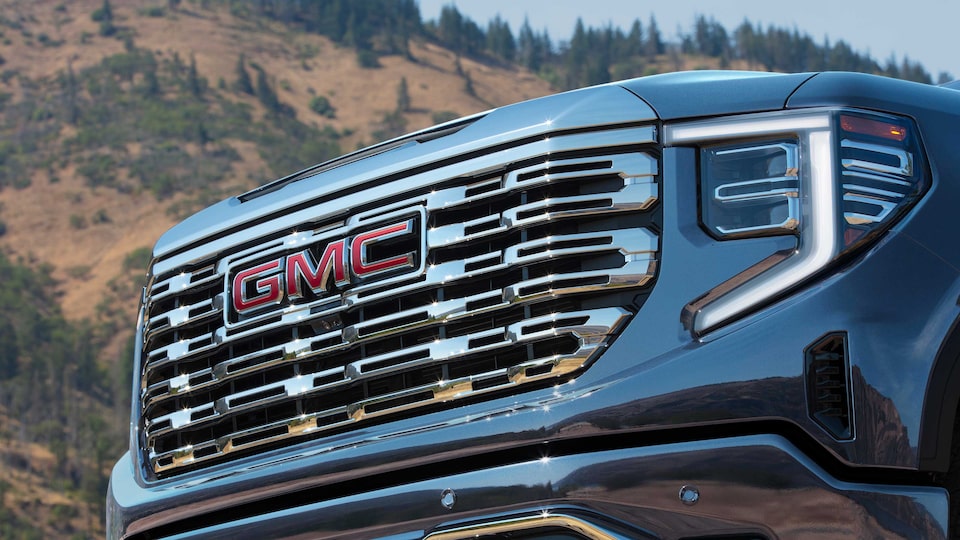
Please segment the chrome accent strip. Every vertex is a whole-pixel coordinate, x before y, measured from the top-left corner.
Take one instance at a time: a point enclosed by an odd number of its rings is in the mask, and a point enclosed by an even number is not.
[[[844,212],[844,216],[847,223],[852,224],[864,224],[877,223],[883,221],[896,209],[898,204],[895,202],[887,201],[874,197],[859,195],[847,192],[843,196],[843,201],[863,204],[878,208],[877,212],[873,214],[869,214],[862,212],[856,212],[848,211]]]
[[[208,284],[213,284],[223,277],[216,273],[216,269],[212,266],[199,269],[189,272],[185,271],[172,276],[166,280],[157,282],[152,285],[152,290],[155,291],[151,296],[151,300],[155,302],[170,296],[181,293],[188,288],[193,288]],[[201,278],[197,279],[198,274]]]
[[[824,112],[788,111],[778,111],[772,115],[767,113],[751,114],[738,117],[728,117],[669,125],[664,127],[663,139],[665,146],[680,146],[696,142],[731,141],[741,137],[768,136],[798,133],[809,130],[830,129],[830,116]]]
[[[870,173],[859,171],[846,170],[841,172],[844,178],[850,178],[855,182],[857,178],[886,183],[895,186],[909,187],[912,188],[914,184],[908,181],[886,175]]]
[[[846,158],[841,160],[842,166],[846,169],[858,169],[900,176],[911,176],[913,172],[913,157],[908,151],[887,146],[846,139],[840,141],[841,148],[847,148],[866,151],[885,155],[894,158],[899,164],[895,166],[886,165],[873,161]]]
[[[545,511],[540,514],[509,518],[458,527],[430,533],[423,537],[423,540],[464,540],[477,538],[482,536],[497,535],[514,532],[525,532],[548,528],[560,528],[575,532],[590,540],[630,540],[629,537],[616,533],[606,528],[573,515]]]
[[[717,157],[734,154],[776,149],[782,151],[785,159],[783,175],[779,176],[746,180],[718,185],[714,190],[713,199],[723,204],[738,207],[744,204],[759,202],[771,204],[785,201],[787,208],[786,216],[781,222],[745,227],[736,227],[728,228],[717,225],[716,229],[723,234],[733,236],[760,231],[796,231],[800,226],[801,217],[799,163],[799,147],[793,143],[782,143],[745,146],[716,152]],[[747,192],[741,188],[753,188]],[[775,183],[781,187],[771,187]]]
[[[289,453],[279,453],[250,467],[218,471],[163,486],[142,486],[131,472],[137,458],[126,453],[115,467],[107,497],[108,537],[164,537],[164,530],[204,515],[205,521],[176,536],[179,540],[209,538],[257,540],[266,536],[289,539],[325,538],[439,539],[435,534],[455,533],[463,528],[531,516],[570,516],[617,538],[847,538],[853,533],[868,538],[948,538],[949,496],[945,488],[842,481],[835,478],[785,438],[774,435],[758,435],[658,444],[590,452],[589,437],[582,438],[584,452],[552,456],[549,448],[525,461],[492,464],[463,472],[432,475],[405,478],[405,483],[357,490],[355,494],[325,496],[322,486],[337,482],[352,482],[391,470],[400,470],[462,453],[462,445],[448,445],[441,456],[427,456],[433,442],[442,447],[451,441],[426,422],[421,429],[400,435],[385,428],[330,445],[309,445]],[[512,422],[525,414],[541,416],[543,401],[513,403],[515,414],[456,421],[485,423],[484,437],[466,436],[475,456],[505,448],[502,434],[530,423]],[[682,485],[698,485],[702,496],[696,506],[684,506],[677,496]],[[590,406],[567,410],[563,404],[552,403],[551,414],[575,419]],[[515,434],[514,445],[537,438],[535,427]],[[444,491],[454,489],[458,496],[452,509],[441,504]],[[354,468],[358,455],[375,457]],[[584,401],[567,395],[569,406]],[[566,536],[577,536],[577,531],[566,529]],[[369,449],[376,442],[380,455]],[[186,486],[194,497],[185,498]],[[283,504],[259,505],[280,500]],[[312,487],[313,496],[303,496]]]

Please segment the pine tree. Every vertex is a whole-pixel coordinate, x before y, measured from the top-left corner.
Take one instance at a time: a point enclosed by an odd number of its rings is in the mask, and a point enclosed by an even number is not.
[[[565,61],[567,73],[566,76],[566,88],[572,88],[586,85],[588,67],[587,62],[590,53],[587,33],[584,26],[582,19],[578,17],[575,26],[574,32],[570,42]]]
[[[397,98],[396,111],[400,113],[409,112],[411,104],[411,99],[409,94],[407,81],[405,77],[402,77],[397,89]]]
[[[243,54],[240,54],[236,67],[237,80],[236,81],[235,86],[238,91],[251,95],[255,95],[255,91],[250,76],[245,67],[245,59]]]
[[[662,40],[661,35],[656,22],[655,18],[651,13],[650,21],[648,25],[647,38],[645,49],[646,54],[650,59],[654,59],[658,55],[664,54],[665,50],[665,46]]]
[[[187,85],[192,95],[198,98],[202,97],[203,90],[203,86],[199,78],[196,65],[195,56],[191,53],[188,71]]]
[[[537,48],[537,38],[529,24],[529,20],[525,18],[524,22],[519,31],[518,40],[517,62],[534,72],[538,71],[540,66],[540,60]]]
[[[641,55],[643,52],[643,33],[642,24],[639,19],[635,19],[631,27],[630,34],[626,37],[627,41],[626,54],[629,56]]]
[[[264,106],[268,112],[275,113],[282,112],[282,107],[276,93],[270,85],[266,74],[263,69],[257,68],[256,94],[257,98]]]
[[[104,20],[112,21],[113,19],[112,9],[109,0],[104,0],[101,9],[102,16]]]
[[[149,97],[154,97],[160,95],[160,87],[157,75],[157,65],[151,53],[148,53],[147,57],[149,61],[145,62],[143,74],[144,80],[143,93]]]
[[[502,19],[497,15],[488,25],[486,40],[486,48],[495,55],[507,61],[513,61],[516,54],[516,42],[513,36],[508,23]]]
[[[17,373],[19,350],[15,331],[11,323],[5,319],[0,319],[0,380],[8,379],[14,377]]]
[[[66,76],[64,82],[64,95],[66,108],[67,122],[73,125],[77,124],[80,114],[78,91],[78,85],[74,71],[72,68],[72,63],[68,62],[68,66]]]
[[[98,10],[94,12],[94,20],[99,21],[99,33],[103,36],[109,36],[116,33],[116,28],[113,22],[113,18],[112,9],[108,0],[104,0],[102,7]]]

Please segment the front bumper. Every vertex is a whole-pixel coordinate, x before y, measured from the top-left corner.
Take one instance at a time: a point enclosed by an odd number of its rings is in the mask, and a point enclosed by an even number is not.
[[[936,539],[946,537],[948,496],[941,488],[866,484],[840,481],[818,466],[785,438],[773,435],[747,436],[551,456],[547,454],[520,462],[489,467],[365,491],[341,497],[327,497],[333,491],[320,488],[291,491],[238,505],[226,511],[204,514],[152,528],[148,517],[126,532],[149,531],[149,538],[228,538],[232,540],[270,538],[371,538],[448,540],[510,530],[575,532],[587,538],[684,538],[725,535],[747,538],[895,537]],[[150,496],[132,481],[128,456],[120,462],[111,486],[108,515],[111,536],[119,536],[123,509],[118,501]],[[185,515],[202,510],[188,505],[177,510]]]

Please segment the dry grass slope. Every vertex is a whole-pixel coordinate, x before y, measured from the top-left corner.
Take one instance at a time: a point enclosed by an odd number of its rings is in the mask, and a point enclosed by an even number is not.
[[[339,47],[323,36],[295,32],[276,23],[239,19],[223,9],[207,10],[189,2],[159,18],[144,15],[146,8],[165,4],[154,2],[115,2],[113,10],[119,26],[134,29],[136,47],[152,50],[159,57],[195,58],[199,73],[214,87],[220,79],[233,82],[238,54],[243,53],[248,63],[262,66],[274,82],[281,101],[295,109],[297,118],[349,134],[340,141],[343,152],[372,142],[379,117],[395,108],[399,80],[407,78],[412,110],[405,116],[410,130],[431,126],[433,113],[444,111],[463,115],[551,93],[547,84],[530,73],[488,66],[465,59],[460,63],[472,78],[475,97],[464,92],[464,78],[456,73],[454,54],[428,42],[411,45],[416,62],[399,57],[381,57],[381,69],[360,69],[353,50]],[[29,189],[0,191],[1,217],[9,230],[0,240],[1,246],[32,261],[52,264],[62,287],[64,312],[72,319],[91,317],[107,283],[119,274],[125,254],[150,244],[177,219],[166,211],[172,202],[158,202],[148,193],[121,194],[109,188],[89,188],[70,166],[55,172],[56,184],[45,170],[34,173]],[[62,2],[52,1],[8,1],[0,10],[6,19],[22,21],[23,31],[2,30],[6,39],[0,50],[6,61],[2,68],[35,80],[51,80],[70,63],[76,71],[99,63],[103,57],[123,52],[124,44],[116,38],[99,36],[90,14],[103,3],[99,0]],[[249,188],[248,170],[268,175],[255,149],[243,141],[229,141],[243,159],[234,166],[230,192]],[[336,109],[335,118],[320,117],[308,107],[313,95],[325,96]],[[230,98],[250,104],[259,116],[264,111],[253,96],[232,94]],[[110,223],[91,224],[91,216],[105,209]],[[22,91],[12,78],[0,90],[17,94]],[[61,45],[48,47],[36,41],[40,34]],[[88,224],[78,228],[78,217]]]
[[[293,108],[299,121],[335,129],[343,152],[374,142],[374,135],[384,114],[395,109],[400,78],[406,78],[412,104],[404,116],[408,130],[429,127],[437,114],[464,116],[493,107],[552,93],[547,83],[527,72],[461,60],[461,69],[470,74],[474,94],[467,93],[453,53],[428,42],[411,43],[412,60],[396,56],[380,58],[380,69],[359,68],[354,50],[339,47],[327,38],[292,30],[270,21],[237,18],[223,6],[206,9],[198,2],[185,1],[173,11],[161,0],[112,2],[116,24],[131,34],[136,47],[152,51],[158,60],[195,58],[198,72],[214,90],[222,78],[228,88],[235,78],[238,55],[266,70],[281,102]],[[105,366],[116,361],[134,325],[139,276],[124,265],[131,253],[149,246],[179,218],[175,206],[195,208],[210,201],[209,193],[198,203],[196,193],[181,193],[161,201],[144,188],[121,191],[110,187],[91,187],[68,159],[32,171],[28,187],[0,189],[0,220],[7,228],[0,236],[0,250],[33,265],[51,265],[65,315],[72,320],[103,318],[103,304],[121,319],[120,331],[98,357]],[[103,0],[0,0],[0,95],[9,93],[8,103],[15,103],[33,90],[21,81],[52,85],[68,65],[77,73],[125,50],[122,39],[100,36],[91,15]],[[47,536],[97,537],[103,534],[97,513],[64,494],[43,475],[55,459],[44,446],[19,444],[13,438],[0,440],[0,477],[6,478],[0,505]],[[225,141],[242,157],[213,192],[217,197],[239,192],[272,175],[253,142],[227,137]],[[219,89],[228,100],[249,104],[257,120],[266,113],[255,97]],[[313,96],[325,96],[337,112],[332,119],[317,114],[308,107]],[[76,129],[65,123],[48,143],[55,147],[76,134]],[[9,433],[16,431],[18,423],[0,410],[0,426]],[[135,185],[128,170],[115,171],[121,184]],[[129,141],[124,152],[133,156],[142,151],[137,142]],[[194,144],[182,148],[193,157],[202,151]]]

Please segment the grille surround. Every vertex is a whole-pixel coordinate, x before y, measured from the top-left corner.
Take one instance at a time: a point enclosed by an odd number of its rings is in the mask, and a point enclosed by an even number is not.
[[[654,126],[644,125],[551,135],[510,145],[499,153],[510,155],[495,167],[465,168],[434,183],[396,193],[387,190],[351,216],[340,214],[296,223],[282,216],[256,225],[270,233],[179,266],[158,258],[145,298],[138,442],[147,470],[157,477],[169,476],[365,424],[383,417],[398,418],[427,405],[432,410],[458,400],[520,391],[576,374],[594,361],[623,328],[653,284],[659,258],[659,147]],[[424,216],[425,268],[380,282],[362,283],[319,299],[297,303],[236,323],[227,317],[231,261],[261,258],[266,253],[287,253],[310,238],[326,237],[414,211]]]

